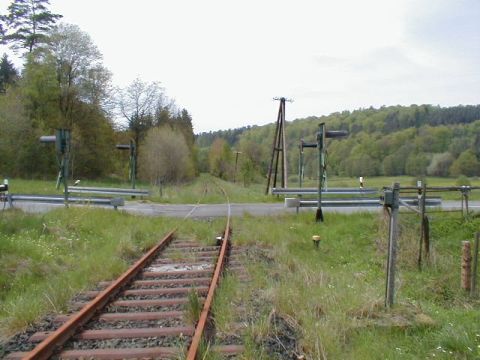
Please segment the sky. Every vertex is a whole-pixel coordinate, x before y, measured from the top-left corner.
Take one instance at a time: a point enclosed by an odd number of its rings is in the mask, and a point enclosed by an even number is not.
[[[147,82],[158,81],[178,106],[185,108],[192,114],[195,133],[276,122],[278,103],[272,98],[284,96],[294,101],[286,105],[286,121],[311,116],[327,115],[333,112],[388,105],[431,104],[445,106],[480,103],[480,0],[298,0],[294,1],[272,0],[160,0],[50,0],[50,10],[63,15],[63,22],[75,24],[88,33],[103,55],[103,63],[113,74],[113,85],[124,88],[137,77]],[[5,13],[8,2],[4,0],[0,6],[0,13]]]

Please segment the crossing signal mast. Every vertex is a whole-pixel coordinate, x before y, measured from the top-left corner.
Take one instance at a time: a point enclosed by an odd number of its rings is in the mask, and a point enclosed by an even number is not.
[[[293,100],[282,97],[273,99],[280,101],[280,104],[278,113],[272,150],[272,154],[267,177],[267,181],[266,194],[268,194],[271,187],[273,188],[277,187],[277,181],[279,162],[281,163],[281,188],[288,188],[288,176],[285,133],[285,102],[293,102]],[[273,181],[272,178],[272,172],[273,174]]]

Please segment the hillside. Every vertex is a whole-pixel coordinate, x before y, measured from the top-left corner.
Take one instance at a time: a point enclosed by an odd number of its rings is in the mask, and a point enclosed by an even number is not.
[[[457,106],[445,108],[429,105],[411,105],[382,107],[378,109],[370,108],[331,114],[327,116],[305,118],[286,123],[289,174],[296,174],[298,165],[298,146],[300,139],[314,140],[317,126],[321,122],[325,122],[328,130],[346,130],[350,133],[346,139],[328,141],[328,166],[330,175],[357,176],[395,175],[474,176],[480,175],[480,105]],[[242,151],[243,161],[251,162],[260,173],[265,173],[270,158],[274,132],[274,123],[263,126],[230,130],[198,135],[197,142],[201,152],[216,138],[223,138],[229,146]],[[307,149],[305,153],[306,165],[305,176],[314,176],[316,171],[315,151]]]

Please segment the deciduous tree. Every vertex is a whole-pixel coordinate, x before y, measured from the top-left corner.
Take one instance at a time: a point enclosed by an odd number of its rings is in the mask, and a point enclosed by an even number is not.
[[[153,184],[158,185],[162,183],[176,182],[186,180],[192,178],[194,174],[194,169],[190,151],[188,146],[182,133],[167,126],[162,127],[155,127],[148,130],[146,137],[141,147],[140,164],[140,176],[149,181]]]

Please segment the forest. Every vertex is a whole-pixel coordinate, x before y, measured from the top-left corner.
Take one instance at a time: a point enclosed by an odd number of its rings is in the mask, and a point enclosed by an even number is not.
[[[297,119],[286,124],[286,137],[289,174],[298,174],[299,148],[300,140],[314,142],[318,125],[323,122],[328,130],[346,130],[349,134],[345,139],[328,139],[327,144],[327,161],[329,175],[352,176],[408,175],[415,176],[480,176],[480,105],[462,105],[444,108],[431,105],[418,105],[402,106],[398,105],[339,112],[319,117],[313,116],[303,119]],[[247,182],[259,177],[265,176],[271,155],[275,124],[217,132],[198,134],[196,143],[205,145],[198,152],[206,152],[208,147],[224,147],[223,151],[225,160],[223,166],[219,160],[216,168],[233,166],[233,153],[230,149],[241,152],[238,168]],[[317,169],[316,152],[307,148],[304,153],[305,159],[305,177],[315,177]]]
[[[138,161],[136,170],[140,178],[153,183],[188,180],[196,175],[192,118],[187,109],[177,106],[174,100],[166,95],[166,91],[158,81],[146,82],[137,78],[124,88],[117,88],[112,85],[112,74],[103,64],[102,55],[88,34],[75,25],[60,22],[62,15],[50,12],[48,0],[14,0],[0,17],[0,43],[9,46],[22,61],[18,69],[5,53],[0,60],[0,176],[7,177],[40,178],[53,178],[57,171],[54,146],[39,143],[41,135],[53,135],[57,128],[71,129],[72,143],[70,153],[70,169],[72,177],[102,178],[115,177],[122,179],[128,176],[128,153],[116,150],[116,144],[128,144],[131,138],[136,145]]]

